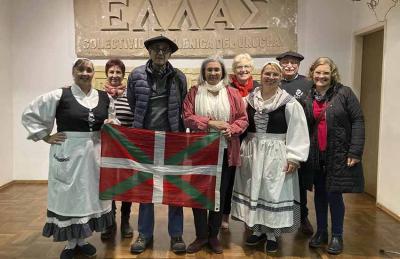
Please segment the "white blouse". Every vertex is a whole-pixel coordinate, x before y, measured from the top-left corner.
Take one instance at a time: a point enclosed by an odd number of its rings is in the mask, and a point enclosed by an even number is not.
[[[22,115],[22,123],[29,133],[28,138],[37,141],[42,139],[52,132],[54,125],[57,107],[62,95],[62,89],[59,88],[38,97],[30,103],[28,107],[24,111]],[[78,85],[73,84],[71,88],[71,92],[79,104],[89,109],[93,109],[98,105],[99,99],[99,95],[97,90],[92,88],[86,95]],[[119,121],[116,119],[114,102],[113,98],[109,96],[110,102],[108,113],[108,118],[118,124]]]

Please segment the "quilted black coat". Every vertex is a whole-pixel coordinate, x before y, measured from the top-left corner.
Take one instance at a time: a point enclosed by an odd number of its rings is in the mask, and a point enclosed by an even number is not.
[[[326,181],[327,191],[332,192],[352,193],[357,192],[363,192],[364,188],[364,183],[363,170],[361,162],[352,167],[347,167],[347,157],[356,158],[361,160],[363,152],[365,136],[363,115],[360,104],[357,98],[350,88],[339,83],[337,83],[326,92],[328,105],[326,112],[327,132],[326,167]],[[313,182],[313,175],[316,171],[316,169],[320,169],[317,134],[314,132],[317,128],[313,112],[312,104],[314,99],[313,95],[314,87],[313,87],[305,100],[305,109],[310,135],[310,153],[306,166],[307,176],[304,183],[309,189]]]
[[[149,99],[151,94],[151,88],[153,84],[153,76],[150,67],[151,59],[146,64],[138,67],[133,70],[129,76],[127,86],[127,97],[129,105],[134,114],[133,128],[143,128],[144,121],[148,106]],[[182,116],[182,104],[187,92],[186,76],[179,70],[173,67],[168,61],[166,65],[167,72],[166,76],[168,79],[166,82],[166,88],[169,89],[168,106],[168,118],[171,130],[172,131],[184,131]]]

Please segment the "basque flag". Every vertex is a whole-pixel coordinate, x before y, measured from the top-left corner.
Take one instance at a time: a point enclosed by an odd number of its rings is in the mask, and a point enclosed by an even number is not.
[[[156,131],[123,127],[109,124],[105,124],[101,133],[101,158],[100,181],[100,199],[109,199],[142,203],[159,203],[177,206],[191,207],[219,211],[219,204],[220,196],[219,192],[223,157],[223,148],[220,144],[220,133],[183,133]]]

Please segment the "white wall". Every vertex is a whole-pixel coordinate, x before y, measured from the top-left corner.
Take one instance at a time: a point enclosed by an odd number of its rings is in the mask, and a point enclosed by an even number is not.
[[[20,115],[27,104],[38,95],[71,83],[71,66],[76,57],[74,49],[74,24],[73,1],[69,0],[13,0],[12,5],[13,11],[12,22],[13,26],[12,49],[15,61],[13,65],[13,80],[14,90],[13,109],[14,113],[13,124],[14,137],[13,142],[15,148],[13,153],[14,161],[14,179],[47,179],[48,153],[48,146],[43,142],[36,143],[26,140],[27,133],[20,123]],[[327,56],[332,57],[339,67],[344,84],[349,84],[350,80],[351,28],[353,3],[348,0],[298,0],[298,41],[299,51],[306,57],[301,66],[301,72],[305,73],[308,69],[310,64],[319,56]],[[177,67],[199,67],[202,60],[172,59],[171,63]],[[145,60],[132,60],[126,62],[128,66],[143,64]],[[259,58],[255,60],[256,67],[260,67],[266,62],[267,58]],[[94,65],[104,65],[106,60],[97,60]],[[231,60],[227,60],[227,65],[231,66]],[[337,18],[340,13],[340,20]]]
[[[299,51],[306,57],[301,64],[301,73],[307,74],[309,67],[317,58],[322,56],[329,57],[335,62],[338,67],[342,82],[346,85],[351,86],[351,77],[350,72],[351,62],[350,55],[351,51],[352,23],[352,13],[354,2],[347,0],[298,0],[298,45]]]
[[[13,14],[12,20],[13,28],[12,44],[13,66],[12,73],[14,89],[13,108],[14,112],[13,123],[14,139],[14,179],[47,179],[48,163],[48,145],[42,141],[36,143],[26,140],[27,134],[21,123],[21,115],[27,104],[37,96],[41,94],[66,85],[71,82],[71,67],[76,56],[74,52],[74,24],[73,1],[67,0],[37,0],[33,1],[21,0],[12,0]]]
[[[388,14],[385,27],[382,82],[381,112],[380,116],[381,120],[380,127],[378,165],[377,202],[393,212],[400,217],[400,176],[398,167],[400,140],[400,116],[397,114],[400,109],[400,102],[398,98],[400,95],[400,75],[399,71],[400,49],[400,4],[394,8]],[[377,23],[377,19],[365,5],[357,10],[355,17],[354,30],[359,31],[372,26]],[[381,2],[378,12],[378,19],[383,19],[384,10],[387,10],[393,1],[385,0]]]
[[[12,129],[13,121],[13,107],[12,105],[13,89],[11,74],[12,70],[12,62],[10,53],[11,41],[11,5],[10,7],[11,0],[0,0],[0,58],[1,62],[0,77],[0,90],[2,94],[0,94],[0,101],[2,109],[2,118],[3,124],[0,128],[0,163],[1,167],[0,174],[0,186],[5,184],[13,180],[13,166],[12,162],[13,140],[13,133]]]

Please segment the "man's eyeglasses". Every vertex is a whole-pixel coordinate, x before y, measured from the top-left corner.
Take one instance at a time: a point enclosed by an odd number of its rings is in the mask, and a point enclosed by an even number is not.
[[[171,52],[171,49],[169,48],[163,48],[151,47],[150,49],[155,52],[158,53],[161,51],[163,54],[166,54]]]

